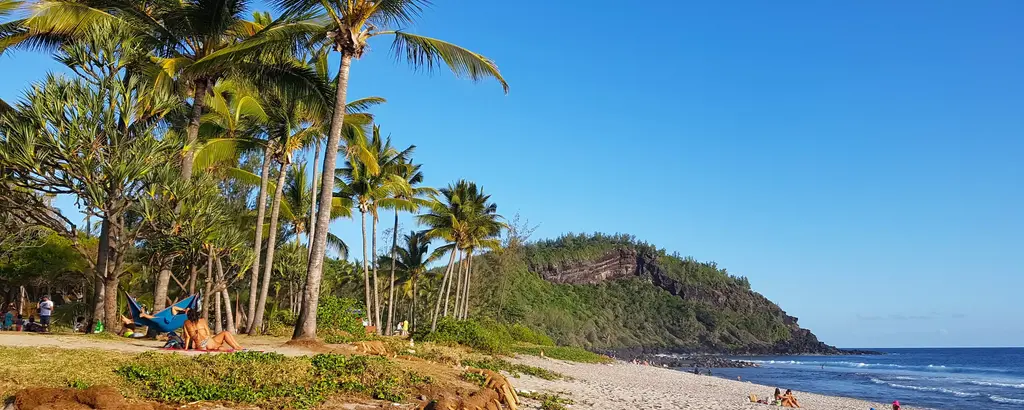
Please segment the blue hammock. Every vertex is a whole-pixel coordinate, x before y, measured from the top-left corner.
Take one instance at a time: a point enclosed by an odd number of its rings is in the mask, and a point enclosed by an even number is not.
[[[168,307],[152,315],[153,319],[141,317],[142,309],[136,300],[126,293],[129,309],[135,324],[139,326],[146,326],[161,333],[169,333],[181,328],[187,319],[187,315],[183,313],[174,315],[171,307]],[[197,294],[188,297],[172,305],[181,309],[198,309],[201,296],[201,294]]]

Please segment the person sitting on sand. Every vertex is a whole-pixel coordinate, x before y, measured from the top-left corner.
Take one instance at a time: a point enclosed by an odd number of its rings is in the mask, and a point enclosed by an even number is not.
[[[893,410],[900,410],[900,404],[898,400],[896,401],[894,401],[892,407]]]
[[[781,403],[783,398],[780,388],[776,388],[774,394],[774,402],[771,404],[778,405],[776,406],[781,405]]]
[[[185,350],[189,350],[190,342],[195,344],[194,348],[198,350],[211,351],[219,350],[225,343],[235,350],[243,350],[243,346],[239,345],[230,332],[224,331],[212,337],[211,333],[207,320],[200,317],[200,313],[196,310],[189,309],[185,309],[189,318],[184,323],[185,339],[184,337]]]
[[[793,394],[791,390],[787,389],[785,394],[782,397],[782,406],[784,407],[797,408],[801,407]]]

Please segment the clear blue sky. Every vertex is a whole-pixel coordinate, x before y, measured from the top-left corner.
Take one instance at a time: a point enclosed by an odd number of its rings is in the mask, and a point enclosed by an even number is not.
[[[829,343],[844,346],[1023,346],[1024,242],[1024,98],[1023,3],[1018,1],[762,1],[684,2],[653,0],[634,5],[619,1],[530,1],[496,6],[494,2],[438,1],[413,31],[463,44],[496,60],[513,88],[507,97],[495,82],[470,83],[443,73],[420,75],[390,60],[388,41],[381,41],[352,69],[352,97],[379,95],[391,101],[376,112],[383,129],[402,144],[415,144],[430,185],[442,185],[462,177],[482,183],[507,217],[517,213],[540,226],[533,238],[553,237],[565,232],[625,232],[679,253],[717,262],[732,273],[749,276],[752,285]],[[13,100],[29,82],[56,66],[45,56],[23,52],[0,59],[0,97]],[[332,229],[358,247],[358,223],[337,222]]]

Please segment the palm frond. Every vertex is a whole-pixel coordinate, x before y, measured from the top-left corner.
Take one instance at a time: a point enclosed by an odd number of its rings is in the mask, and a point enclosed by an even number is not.
[[[488,77],[498,80],[507,94],[510,88],[500,73],[496,64],[486,57],[451,43],[436,39],[412,34],[400,31],[389,31],[378,34],[393,34],[395,38],[392,44],[392,51],[396,59],[403,59],[415,68],[431,72],[444,63],[457,77],[467,77],[475,81]]]
[[[364,112],[376,106],[388,102],[384,97],[365,97],[351,101],[346,104],[346,115],[350,115]]]
[[[338,253],[340,259],[347,259],[349,251],[349,249],[346,243],[338,237],[329,231],[327,234],[327,245],[329,249]]]

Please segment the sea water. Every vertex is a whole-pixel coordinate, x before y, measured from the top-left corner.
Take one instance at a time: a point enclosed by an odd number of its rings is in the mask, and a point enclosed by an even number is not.
[[[923,348],[919,349],[868,349],[887,353],[883,355],[830,356],[735,357],[756,363],[762,367],[737,369],[713,369],[713,375],[735,380],[739,376],[745,381],[788,389],[888,403],[898,400],[906,406],[944,410],[975,409],[998,410],[1024,409],[1024,348]],[[774,391],[752,392],[761,396],[770,396]]]

